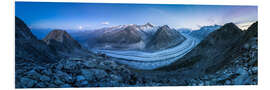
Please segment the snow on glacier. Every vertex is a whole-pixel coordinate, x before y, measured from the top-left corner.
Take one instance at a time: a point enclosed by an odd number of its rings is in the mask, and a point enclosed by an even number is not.
[[[174,62],[182,57],[190,51],[198,44],[198,40],[188,35],[183,34],[187,39],[182,43],[179,45],[175,47],[164,50],[153,52],[136,51],[112,50],[97,50],[95,51],[104,53],[109,56],[114,57],[119,59],[114,59],[120,63],[127,65],[130,67],[137,69],[148,70],[156,69],[156,68],[168,65]]]

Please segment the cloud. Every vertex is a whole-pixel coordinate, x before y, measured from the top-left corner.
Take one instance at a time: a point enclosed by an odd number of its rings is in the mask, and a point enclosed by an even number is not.
[[[100,23],[103,25],[107,25],[111,24],[107,21],[105,22]]]

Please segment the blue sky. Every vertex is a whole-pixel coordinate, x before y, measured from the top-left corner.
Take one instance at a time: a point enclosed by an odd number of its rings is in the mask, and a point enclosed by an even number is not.
[[[27,25],[31,28],[38,29],[54,29],[77,30],[88,30],[95,29],[112,26],[128,24],[144,24],[149,22],[155,25],[168,25],[173,28],[187,28],[196,29],[202,26],[218,24],[221,25],[229,22],[233,22],[239,24],[257,21],[257,6],[238,6],[204,5],[176,5],[168,4],[170,5],[162,4],[126,4],[86,3],[59,3],[37,2],[16,2],[15,7],[15,15],[25,21]]]

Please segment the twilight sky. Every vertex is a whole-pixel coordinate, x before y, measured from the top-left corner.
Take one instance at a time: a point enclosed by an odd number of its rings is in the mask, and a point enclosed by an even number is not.
[[[36,29],[54,29],[77,30],[88,30],[101,28],[111,26],[121,25],[128,24],[144,24],[149,22],[155,25],[168,25],[173,28],[186,28],[197,29],[201,27],[201,26],[218,24],[221,25],[229,22],[233,22],[240,25],[252,22],[257,21],[257,6],[235,6],[201,5],[175,5],[171,4],[167,5],[163,4],[122,4],[82,3],[57,3],[35,2],[16,2],[15,7],[15,15],[25,21],[27,25],[31,28]]]

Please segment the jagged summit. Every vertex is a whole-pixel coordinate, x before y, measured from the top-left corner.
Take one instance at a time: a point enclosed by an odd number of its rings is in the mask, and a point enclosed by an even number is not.
[[[179,33],[179,32],[174,29],[172,29],[167,25],[163,25],[165,26],[160,27],[156,32],[150,42],[148,42],[148,44],[146,46],[147,49],[165,49],[171,47],[172,47],[179,44],[183,42],[186,38]]]
[[[56,29],[52,31],[44,38],[46,40],[44,41],[51,39],[53,39],[59,42],[64,42],[64,39],[72,39],[72,38],[66,31],[58,29]]]
[[[147,26],[154,27],[154,25],[149,22],[148,21],[145,25]]]
[[[123,44],[129,44],[138,42],[142,39],[141,38],[138,31],[137,31],[135,26],[127,26],[125,29],[117,31],[114,31],[110,33],[104,33],[98,40],[99,43],[108,43]]]
[[[69,35],[66,31],[57,29],[58,30],[54,30],[49,33],[43,40],[45,42],[51,47],[53,47],[55,50],[60,51],[67,51],[69,52],[73,50],[74,49],[80,49],[81,47],[81,45]]]
[[[163,25],[162,28],[161,26],[159,30],[170,30],[170,27],[167,25]]]
[[[242,30],[233,23],[228,23],[226,24],[219,29],[220,30],[224,30],[225,31],[238,33],[242,31]]]

